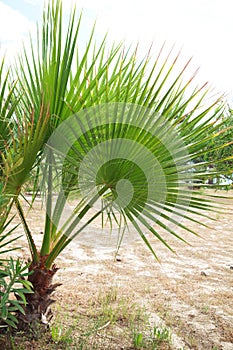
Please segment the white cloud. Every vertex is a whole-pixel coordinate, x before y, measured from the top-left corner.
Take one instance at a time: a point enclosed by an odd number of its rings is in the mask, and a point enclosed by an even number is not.
[[[232,48],[233,26],[232,22],[233,4],[231,0],[151,0],[63,0],[64,12],[68,13],[74,3],[79,11],[83,8],[84,35],[86,30],[91,29],[96,18],[97,20],[96,35],[101,38],[108,31],[109,42],[126,40],[126,45],[140,43],[141,52],[145,53],[153,40],[155,44],[154,55],[156,55],[161,44],[166,40],[169,48],[175,43],[177,48],[183,47],[183,57],[194,56],[194,67],[201,66],[201,74],[202,80],[210,80],[219,90],[228,91],[232,90],[233,64],[233,52]],[[34,24],[27,20],[23,15],[0,2],[0,43],[11,43],[12,51],[27,34],[29,29],[32,30]],[[44,0],[23,0],[30,3],[43,6]]]
[[[153,40],[155,44],[154,55],[158,52],[157,50],[165,39],[170,47],[175,43],[177,48],[182,47],[183,56],[187,59],[191,56],[194,56],[194,60],[193,67],[200,67],[200,81],[208,81],[220,91],[224,92],[227,91],[231,92],[233,88],[233,46],[231,45],[233,34],[232,16],[233,10],[233,4],[231,0],[220,1],[206,0],[179,0],[175,1],[171,0],[155,1],[146,0],[140,1],[126,0],[120,0],[116,2],[109,1],[108,6],[101,11],[95,4],[95,12],[98,18],[97,27],[103,32],[109,31],[110,40],[120,40],[125,39],[127,43],[134,43],[139,42],[144,52],[150,45]],[[101,1],[97,1],[100,7]]]
[[[84,37],[88,34],[97,18],[96,34],[98,38],[102,38],[108,31],[108,42],[120,42],[125,39],[126,46],[139,44],[139,51],[145,56],[152,42],[154,42],[152,54],[155,58],[164,41],[166,41],[167,53],[174,43],[176,48],[175,53],[182,47],[181,61],[180,66],[187,62],[188,59],[193,56],[193,61],[187,73],[190,76],[200,65],[200,69],[197,79],[202,83],[209,81],[216,90],[222,92],[228,92],[232,94],[233,88],[233,52],[231,43],[233,35],[232,15],[233,11],[233,4],[231,0],[155,0],[63,0],[63,6],[64,12],[68,13],[74,4],[76,4],[78,12],[83,9],[83,17]],[[36,0],[43,2],[43,0]]]
[[[35,32],[36,27],[35,23],[30,21],[18,11],[13,9],[9,6],[1,2],[0,3],[0,45],[1,51],[5,53],[10,57],[16,54],[21,46],[23,41],[28,37],[29,31],[33,35]]]
[[[175,43],[177,47],[182,47],[183,54],[187,59],[191,56],[194,56],[194,63],[198,68],[200,65],[200,75],[204,81],[208,80],[221,91],[232,91],[233,87],[233,48],[232,44],[233,30],[233,24],[232,20],[233,6],[232,0],[175,0],[117,0],[100,0],[96,1],[92,0],[77,0],[78,7],[83,5],[85,16],[85,9],[92,10],[92,14],[93,18],[97,17],[97,29],[104,34],[108,29],[110,40],[120,41],[125,39],[127,44],[139,42],[142,47],[142,51],[149,47],[153,40],[157,49],[165,39],[170,47]],[[63,1],[68,9],[70,1]],[[154,54],[158,53],[155,49]]]

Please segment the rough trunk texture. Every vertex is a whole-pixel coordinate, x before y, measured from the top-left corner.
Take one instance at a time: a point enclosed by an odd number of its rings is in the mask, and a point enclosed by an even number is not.
[[[29,275],[28,280],[33,284],[34,294],[25,294],[27,302],[25,309],[25,315],[19,312],[17,316],[19,321],[18,328],[20,330],[26,331],[30,331],[36,338],[39,328],[48,328],[49,323],[52,317],[52,312],[50,307],[55,301],[51,296],[55,290],[61,283],[52,284],[53,278],[58,269],[54,264],[50,270],[46,268],[43,261],[44,256],[39,263],[32,262],[30,267],[30,271],[33,271],[31,275]]]

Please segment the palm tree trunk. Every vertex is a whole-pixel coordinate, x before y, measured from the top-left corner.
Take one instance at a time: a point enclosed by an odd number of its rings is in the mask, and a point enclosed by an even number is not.
[[[58,269],[54,264],[51,269],[46,269],[44,262],[47,257],[41,257],[39,262],[32,262],[29,270],[33,272],[27,279],[33,284],[34,294],[25,294],[27,304],[25,307],[25,315],[19,312],[17,316],[19,321],[18,325],[18,329],[25,331],[30,331],[33,337],[37,337],[39,335],[38,331],[41,329],[48,328],[50,320],[53,316],[50,306],[56,301],[51,297],[56,288],[62,284],[58,283],[52,284],[53,278]]]

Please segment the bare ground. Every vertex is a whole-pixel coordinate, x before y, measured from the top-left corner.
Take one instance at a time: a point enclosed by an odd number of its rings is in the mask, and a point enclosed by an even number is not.
[[[192,349],[233,350],[233,214],[233,198],[226,214],[214,214],[216,221],[206,218],[201,221],[211,226],[211,228],[201,226],[194,222],[188,225],[202,237],[197,237],[190,233],[179,231],[190,244],[188,245],[163,233],[164,237],[168,239],[176,254],[171,252],[153,237],[151,239],[152,244],[160,260],[160,264],[156,261],[140,238],[131,237],[125,238],[117,256],[115,256],[115,246],[110,239],[100,233],[100,226],[98,222],[87,231],[68,247],[56,261],[57,265],[61,267],[56,276],[55,281],[63,283],[56,292],[57,306],[65,307],[72,316],[86,311],[86,305],[101,292],[105,292],[114,287],[122,297],[144,306],[150,314],[150,324],[161,324],[170,328],[173,335],[171,349]],[[35,209],[29,214],[29,222],[34,231],[38,241],[41,240],[41,232],[43,228],[43,214],[38,200]],[[119,339],[113,338],[111,344],[100,349],[133,349],[124,344],[123,337],[119,334]],[[28,258],[28,251],[24,239],[20,239],[23,247],[19,255],[24,258]]]

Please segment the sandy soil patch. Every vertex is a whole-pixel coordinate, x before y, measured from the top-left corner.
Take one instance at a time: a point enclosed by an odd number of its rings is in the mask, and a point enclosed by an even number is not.
[[[202,227],[195,223],[191,223],[190,227],[200,234],[202,238],[197,237],[189,233],[180,231],[182,235],[191,245],[187,245],[165,233],[164,235],[175,250],[176,254],[172,253],[153,237],[151,239],[152,244],[160,259],[160,263],[156,262],[140,238],[126,236],[115,260],[115,244],[108,239],[103,234],[100,240],[101,230],[98,222],[81,237],[74,242],[61,254],[56,263],[61,268],[56,275],[56,281],[64,284],[57,290],[56,297],[59,303],[64,302],[71,305],[76,305],[74,310],[81,309],[87,299],[101,290],[106,290],[114,286],[122,295],[129,296],[135,301],[144,305],[151,314],[151,323],[162,323],[171,329],[173,336],[173,349],[210,349],[233,350],[233,203],[232,199],[227,214],[215,214],[215,223],[207,217],[202,220],[213,228]],[[35,207],[30,214],[29,222],[34,231],[37,241],[41,240],[43,214],[40,207],[40,201],[37,201]],[[23,248],[18,254],[24,258],[28,258],[28,251],[24,239],[20,238]],[[20,233],[23,228],[17,228]]]

